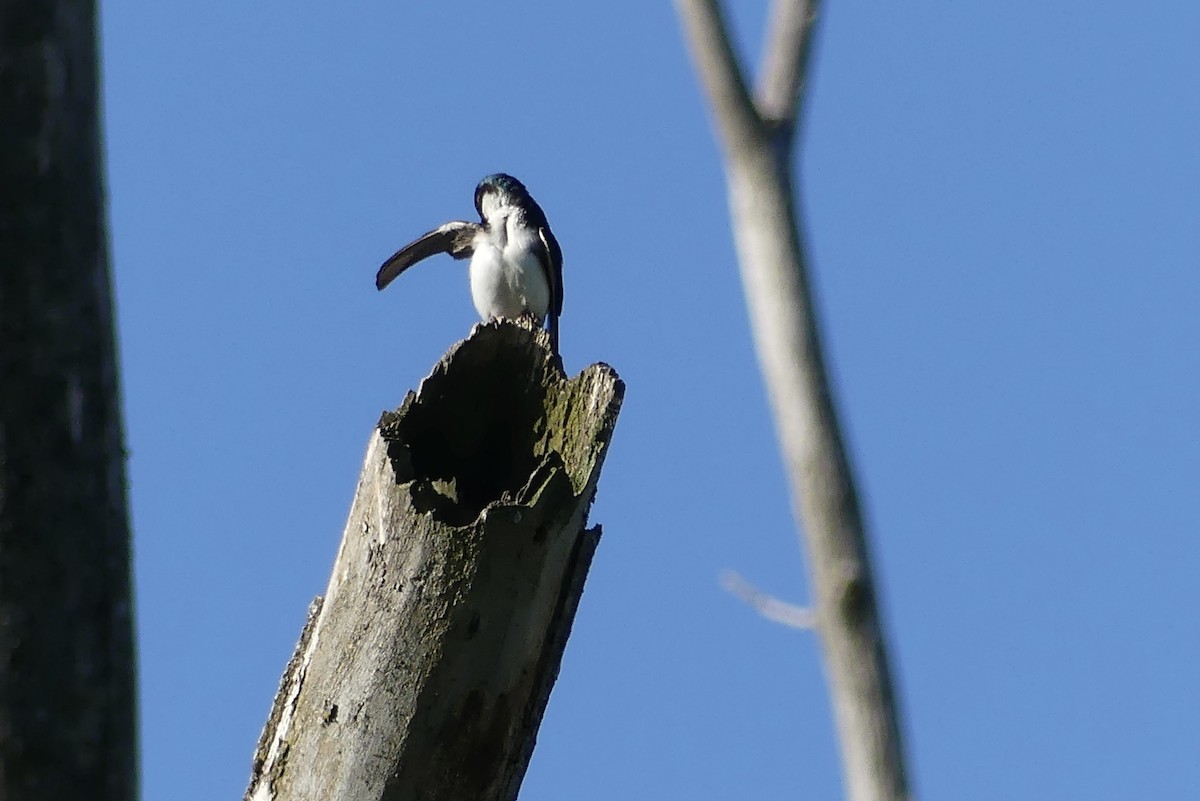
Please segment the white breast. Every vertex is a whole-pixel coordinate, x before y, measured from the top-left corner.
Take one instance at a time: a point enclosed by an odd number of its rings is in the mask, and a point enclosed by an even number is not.
[[[505,220],[506,236],[502,247],[498,247],[490,237],[480,237],[469,267],[471,293],[476,310],[484,321],[496,318],[514,318],[531,311],[540,321],[545,319],[549,304],[549,287],[534,248],[540,245],[536,232],[516,224],[516,216],[510,216]]]

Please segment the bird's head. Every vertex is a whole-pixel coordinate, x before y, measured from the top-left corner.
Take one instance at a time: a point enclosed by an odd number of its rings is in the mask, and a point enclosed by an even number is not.
[[[524,208],[529,204],[531,199],[524,185],[514,177],[503,173],[488,175],[480,181],[476,188],[474,200],[476,209],[483,221],[488,221],[501,209],[507,207]]]

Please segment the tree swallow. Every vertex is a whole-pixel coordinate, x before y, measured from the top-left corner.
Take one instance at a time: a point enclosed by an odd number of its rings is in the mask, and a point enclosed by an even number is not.
[[[558,354],[558,318],[561,313],[563,300],[561,249],[550,228],[545,214],[520,181],[506,174],[499,173],[482,178],[475,190],[474,203],[481,222],[452,221],[442,225],[401,248],[382,265],[376,276],[377,289],[382,290],[408,267],[437,253],[446,253],[459,260],[470,257],[469,276],[472,300],[483,321],[532,315],[539,324],[548,324],[552,350]]]

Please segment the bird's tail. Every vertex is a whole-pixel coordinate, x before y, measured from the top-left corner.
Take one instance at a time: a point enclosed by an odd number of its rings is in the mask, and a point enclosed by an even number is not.
[[[550,313],[548,316],[548,328],[552,353],[559,356],[559,339],[558,320],[557,315]]]

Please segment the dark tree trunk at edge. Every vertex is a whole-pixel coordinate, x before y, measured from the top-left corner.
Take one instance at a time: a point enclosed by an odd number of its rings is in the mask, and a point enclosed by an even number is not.
[[[125,801],[136,797],[135,680],[126,485],[102,180],[95,3],[86,1],[0,0],[0,797],[9,801]]]

